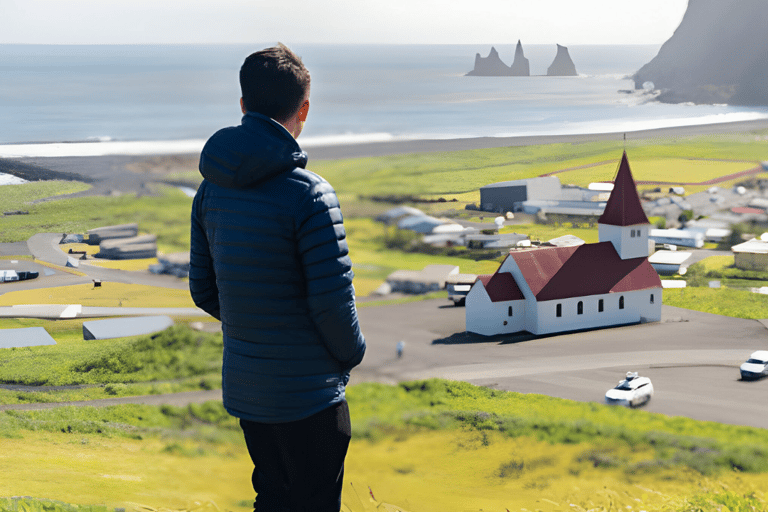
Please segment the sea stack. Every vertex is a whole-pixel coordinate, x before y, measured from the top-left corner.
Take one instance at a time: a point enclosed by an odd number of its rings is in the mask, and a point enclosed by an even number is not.
[[[467,74],[467,76],[510,76],[510,68],[502,62],[496,49],[492,47],[488,56],[484,58],[478,53],[476,55],[474,69]]]
[[[513,63],[510,68],[510,72],[512,76],[530,76],[530,70],[529,61],[524,55],[522,45],[520,40],[518,40]]]
[[[575,66],[569,54],[567,47],[557,44],[557,53],[553,62],[549,67],[547,71],[547,76],[578,76]]]
[[[651,88],[660,91],[657,100],[670,103],[691,102],[701,104],[768,105],[768,31],[765,27],[765,22],[768,17],[768,3],[764,0],[689,0],[686,12],[679,26],[670,39],[665,42],[656,56],[633,76],[636,89]]]

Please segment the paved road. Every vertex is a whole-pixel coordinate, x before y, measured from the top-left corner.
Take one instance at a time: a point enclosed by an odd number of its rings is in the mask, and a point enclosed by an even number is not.
[[[61,250],[59,243],[62,235],[58,233],[39,233],[31,237],[26,243],[27,252],[17,252],[13,255],[34,255],[35,261],[20,259],[14,263],[4,259],[2,268],[39,272],[39,277],[34,279],[8,283],[0,283],[0,294],[18,290],[51,288],[70,285],[91,284],[97,279],[103,283],[114,282],[129,284],[139,284],[164,288],[188,290],[188,282],[173,276],[153,274],[147,271],[126,271],[99,267],[80,260],[75,260],[77,267],[67,267],[68,256]],[[150,315],[207,316],[203,311],[197,308],[116,308],[82,307],[75,316],[80,317],[95,317],[129,315],[133,316]],[[0,317],[71,318],[72,308],[67,309],[67,305],[54,305],[32,306],[23,305],[10,307],[0,307]],[[0,255],[9,255],[24,248],[18,243],[0,245]],[[62,268],[53,268],[44,264],[48,262]]]
[[[361,323],[370,348],[359,370],[353,373],[352,383],[370,380],[389,382],[434,377],[462,380],[499,389],[528,393],[537,393],[581,401],[602,402],[605,392],[619,381],[627,371],[637,371],[653,380],[655,396],[644,409],[653,412],[718,422],[768,428],[768,407],[761,406],[768,394],[768,381],[746,382],[740,380],[738,367],[755,350],[768,348],[768,331],[760,321],[737,319],[663,306],[662,322],[542,337],[529,335],[485,337],[464,332],[464,309],[447,306],[447,300],[432,300],[413,304],[360,309]],[[399,340],[405,341],[404,356],[398,360],[395,349]]]
[[[114,282],[140,284],[169,288],[184,289],[188,288],[187,282],[170,275],[161,275],[153,274],[147,271],[128,271],[104,268],[89,264],[85,261],[75,260],[77,265],[76,270],[87,275],[89,280],[97,279]],[[30,253],[37,259],[66,268],[69,256],[62,251],[59,245],[62,236],[61,233],[38,233],[29,238],[27,242]]]

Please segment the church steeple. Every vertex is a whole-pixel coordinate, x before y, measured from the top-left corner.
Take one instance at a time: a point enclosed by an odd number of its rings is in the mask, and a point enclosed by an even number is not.
[[[614,182],[614,186],[604,211],[598,222],[602,224],[608,224],[618,226],[626,226],[650,223],[642,207],[634,180],[629,167],[626,151],[624,151]]]
[[[614,187],[608,200],[603,215],[598,219],[599,241],[611,241],[622,260],[640,257],[647,257],[649,253],[648,238],[650,223],[642,207],[634,180],[630,170],[626,150],[622,157],[614,182]]]

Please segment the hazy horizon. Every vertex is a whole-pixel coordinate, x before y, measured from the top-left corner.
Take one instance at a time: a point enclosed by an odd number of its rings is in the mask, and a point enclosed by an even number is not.
[[[338,0],[323,3],[310,0],[288,0],[278,3],[258,3],[246,0],[220,0],[214,3],[203,0],[168,0],[162,3],[151,0],[111,1],[85,0],[0,0],[0,44],[241,44],[261,41],[299,44],[511,44],[521,40],[529,44],[596,45],[663,44],[679,25],[689,0],[647,0],[641,3],[619,3],[612,0],[542,0],[538,2],[498,0],[450,1],[424,0],[420,2],[397,0],[361,3],[355,0]]]

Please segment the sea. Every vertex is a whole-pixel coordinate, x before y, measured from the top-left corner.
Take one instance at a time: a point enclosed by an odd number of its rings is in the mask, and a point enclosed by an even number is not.
[[[522,46],[531,68],[531,77],[485,77],[465,76],[473,68],[476,53],[487,56],[492,45],[356,45],[298,44],[290,46],[302,58],[312,77],[310,113],[300,144],[310,152],[316,146],[404,140],[602,133],[768,118],[768,108],[715,105],[671,105],[650,101],[653,95],[635,90],[630,76],[658,53],[659,45],[570,46],[568,50],[579,74],[575,77],[546,77],[546,73],[556,54],[556,43]],[[245,56],[272,43],[246,45],[0,45],[0,157],[38,157],[131,154],[141,155],[198,152],[207,138],[219,128],[240,124],[238,71]],[[494,45],[505,64],[512,64],[516,44]]]

